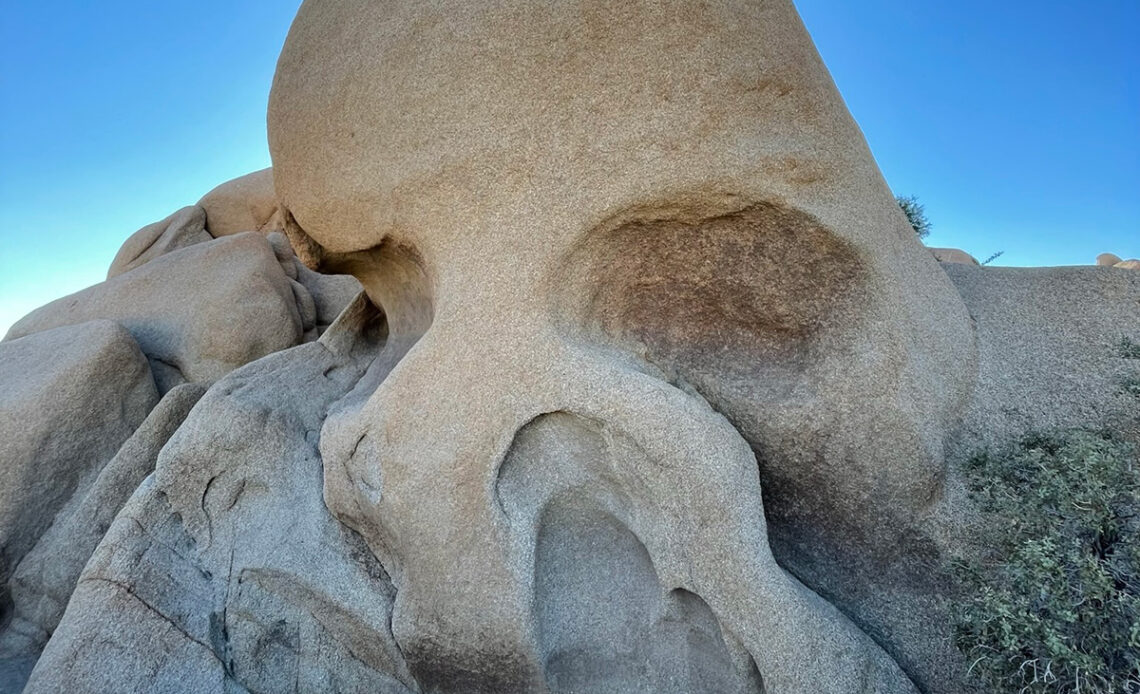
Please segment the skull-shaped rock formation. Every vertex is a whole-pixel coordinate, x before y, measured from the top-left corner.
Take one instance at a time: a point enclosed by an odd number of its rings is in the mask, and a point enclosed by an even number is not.
[[[950,640],[944,569],[974,519],[957,466],[971,454],[1041,427],[1110,425],[1140,440],[1140,407],[1117,384],[1139,373],[1120,331],[1140,324],[1140,274],[1103,268],[993,268],[936,261],[901,214],[788,0],[365,2],[361,0],[306,0],[279,62],[268,115],[274,168],[222,185],[195,205],[129,238],[105,283],[31,314],[0,347],[9,382],[45,403],[65,390],[40,346],[94,330],[130,368],[96,369],[110,357],[82,353],[83,399],[134,384],[130,423],[102,430],[58,426],[63,408],[34,429],[14,424],[9,469],[9,529],[18,542],[0,614],[0,686],[39,692],[216,691],[379,692],[387,694],[881,692],[964,693],[967,665]],[[31,474],[43,462],[65,475],[60,490]],[[162,365],[173,362],[197,384],[176,386]],[[48,503],[25,504],[23,488]],[[61,447],[41,429],[61,430]]]
[[[910,685],[869,639],[775,564],[770,548],[808,584],[874,576],[901,556],[931,551],[924,524],[943,493],[943,438],[960,413],[973,379],[973,338],[965,306],[903,218],[790,2],[450,2],[430,4],[308,0],[299,12],[280,60],[269,107],[270,143],[287,232],[302,258],[324,271],[351,272],[388,318],[389,340],[367,376],[332,412],[320,432],[326,502],[334,515],[362,535],[396,586],[391,631],[424,691],[662,691],[672,672],[655,658],[661,649],[716,691],[813,691],[907,691]],[[726,684],[706,674],[733,671]],[[907,645],[891,644],[905,662]]]

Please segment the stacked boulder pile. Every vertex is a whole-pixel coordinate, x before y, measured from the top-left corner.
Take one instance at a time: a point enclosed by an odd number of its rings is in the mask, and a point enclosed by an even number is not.
[[[0,692],[23,677],[59,621],[84,565],[123,504],[154,468],[156,455],[208,387],[233,370],[269,354],[317,339],[361,289],[354,277],[317,274],[298,262],[281,230],[270,168],[221,185],[196,203],[130,235],[111,263],[106,281],[41,307],[14,324],[0,343],[0,556],[5,626],[0,635]]]

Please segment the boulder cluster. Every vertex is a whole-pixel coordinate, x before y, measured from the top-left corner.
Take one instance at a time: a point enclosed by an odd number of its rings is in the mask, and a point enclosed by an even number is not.
[[[281,230],[270,168],[219,186],[201,200],[131,235],[114,258],[105,281],[41,307],[13,325],[0,344],[0,579],[3,583],[4,628],[0,634],[0,692],[15,689],[58,624],[85,564],[129,497],[153,471],[157,454],[209,386],[240,366],[285,349],[316,340],[361,290],[354,277],[317,274],[298,262]]]

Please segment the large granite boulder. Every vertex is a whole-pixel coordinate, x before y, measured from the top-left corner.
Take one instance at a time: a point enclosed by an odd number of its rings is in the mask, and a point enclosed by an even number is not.
[[[986,269],[970,257],[922,247],[896,203],[788,0],[586,4],[488,0],[371,4],[345,0],[305,0],[282,54],[270,99],[269,130],[274,167],[219,186],[199,203],[129,238],[106,281],[25,317],[0,345],[0,374],[30,393],[20,369],[73,383],[36,340],[94,326],[135,349],[128,375],[153,367],[163,402],[112,432],[60,429],[68,447],[98,437],[100,455],[68,461],[35,453],[66,474],[61,491],[35,480],[24,461],[4,468],[13,509],[26,488],[48,502],[20,507],[8,526],[20,547],[7,566],[11,599],[0,639],[0,682],[21,685],[42,646],[27,692],[323,691],[455,694],[608,693],[704,694],[965,692],[968,663],[953,647],[946,570],[975,517],[957,467],[977,451],[1006,443],[1035,428],[1107,425],[1140,437],[1140,407],[1118,384],[1136,371],[1119,347],[1140,322],[1140,274],[1093,268]],[[121,377],[117,370],[75,373],[101,387]],[[63,446],[37,433],[24,448]]]
[[[17,563],[33,546],[68,500],[79,490],[91,484],[103,466],[144,419],[159,397],[146,359],[130,333],[111,321],[99,320],[59,328],[0,343],[0,473],[0,582],[6,583]]]
[[[39,308],[13,325],[4,340],[10,340],[56,327],[100,319],[116,321],[131,333],[150,361],[162,392],[182,382],[209,383],[250,361],[299,343],[306,332],[316,327],[311,298],[303,286],[288,277],[284,268],[295,271],[291,257],[283,264],[263,234],[249,233],[192,245],[155,258],[123,274]]]
[[[976,266],[980,264],[976,258],[962,250],[954,248],[932,248],[929,249],[935,258],[941,263],[946,263],[972,265]]]
[[[360,539],[329,514],[323,502],[317,433],[330,405],[350,391],[383,344],[383,318],[362,299],[338,333],[335,327],[320,341],[276,354],[237,370],[211,388],[158,456],[156,473],[136,491],[84,569],[66,613],[31,677],[26,692],[121,692],[324,691],[410,694],[417,691],[389,628],[394,591],[391,580]]]
[[[35,660],[58,624],[83,568],[124,504],[154,468],[159,452],[206,389],[199,384],[183,384],[168,392],[112,458],[103,465],[95,478],[85,489],[79,490],[57,515],[51,525],[16,568],[8,585],[12,603],[10,617],[0,631],[0,660]],[[107,446],[99,441],[95,448]]]
[[[9,640],[19,630],[16,603],[27,604],[9,584],[14,572],[41,538],[51,534],[60,518],[68,516],[97,483],[103,469],[159,399],[148,361],[128,331],[111,321],[97,320],[48,330],[0,344],[0,692],[19,691],[38,654],[39,646],[20,637]],[[62,554],[82,562],[85,549],[67,542]],[[61,599],[66,604],[68,588]],[[106,510],[113,514],[118,506]]]
[[[975,391],[954,445],[964,452],[1001,446],[1030,432],[1054,431],[1075,427],[1129,429],[1140,423],[1140,402],[1122,390],[1121,383],[1140,376],[1135,359],[1122,358],[1121,340],[1140,341],[1140,274],[1086,266],[1027,268],[973,268],[955,264],[945,269],[965,301],[975,322],[979,357]]]
[[[329,416],[320,433],[328,507],[366,540],[397,586],[392,629],[421,687],[441,692],[669,690],[663,670],[636,644],[700,633],[713,644],[699,658],[679,645],[667,647],[709,691],[754,687],[753,664],[770,691],[908,691],[913,686],[870,639],[779,567],[771,554],[810,586],[839,576],[864,598],[843,605],[855,623],[888,623],[874,635],[924,686],[942,673],[898,624],[930,618],[890,603],[878,579],[936,543],[925,523],[947,476],[943,448],[973,386],[973,342],[967,308],[902,215],[789,1],[639,4],[501,2],[363,4],[337,0],[308,0],[300,10],[279,62],[269,108],[270,147],[286,231],[302,259],[323,272],[351,272],[389,318],[389,362]],[[612,594],[589,590],[609,574],[624,575]],[[587,546],[606,548],[593,564],[575,562]],[[892,580],[922,580],[917,569],[892,573]],[[615,606],[595,616],[592,600]],[[657,623],[648,615],[684,613]]]

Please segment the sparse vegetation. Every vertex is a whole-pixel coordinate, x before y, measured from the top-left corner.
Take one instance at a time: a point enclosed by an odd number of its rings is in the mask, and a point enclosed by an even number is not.
[[[1033,693],[1134,694],[1140,691],[1140,467],[1134,446],[1107,436],[1083,431],[1058,436],[1029,438],[1006,454],[978,456],[968,467],[970,489],[984,516],[977,555],[958,564],[963,591],[954,609],[957,644],[971,661],[970,674],[989,691]]]
[[[1121,383],[1121,393],[1125,395],[1130,395],[1140,400],[1140,377],[1130,377],[1125,379]]]
[[[979,264],[984,266],[989,264],[1004,254],[1004,251],[997,251],[985,259]]]
[[[930,233],[932,226],[925,213],[925,209],[916,196],[896,196],[896,201],[919,237],[924,238]]]
[[[1122,337],[1118,347],[1118,352],[1120,357],[1128,359],[1140,359],[1140,343],[1128,337]]]

